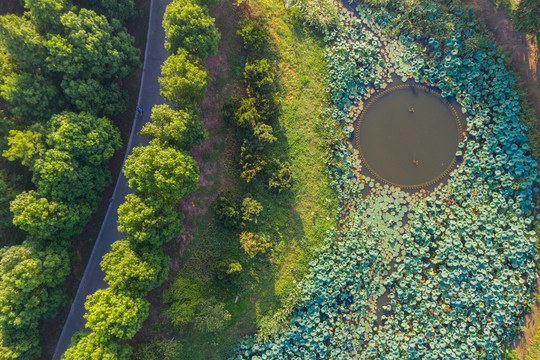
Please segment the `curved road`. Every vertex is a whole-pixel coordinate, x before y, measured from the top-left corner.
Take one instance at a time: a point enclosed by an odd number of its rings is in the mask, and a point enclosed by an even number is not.
[[[100,264],[102,258],[109,250],[112,243],[124,236],[117,231],[117,209],[124,201],[126,195],[133,191],[127,185],[127,180],[122,171],[118,178],[111,201],[89,260],[54,352],[53,360],[59,360],[69,345],[73,334],[84,328],[86,321],[83,317],[85,313],[84,304],[87,296],[108,286],[104,280],[104,273],[101,269]],[[133,124],[124,160],[131,154],[132,148],[147,144],[149,141],[136,135],[149,119],[151,109],[154,105],[164,103],[163,99],[160,95],[160,90],[158,80],[160,73],[160,68],[167,56],[164,46],[165,35],[162,26],[162,20],[166,7],[172,0],[151,0],[147,38],[142,76],[138,99],[139,107],[145,109],[144,115],[140,118],[136,115]]]

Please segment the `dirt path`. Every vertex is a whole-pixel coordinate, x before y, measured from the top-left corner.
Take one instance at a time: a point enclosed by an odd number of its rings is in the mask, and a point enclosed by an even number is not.
[[[497,9],[490,0],[466,0],[466,4],[471,5],[477,8],[476,14],[482,19],[497,41],[511,56],[511,68],[514,72],[518,73],[522,81],[527,94],[527,99],[536,112],[537,128],[540,130],[540,83],[539,79],[540,75],[540,53],[537,44],[532,41],[532,36],[528,36],[515,31],[513,25],[513,21],[508,19],[506,15],[503,11]],[[524,358],[537,330],[540,323],[540,302],[537,302],[531,314],[526,316],[522,324],[526,328],[520,341],[516,343],[516,350],[519,360]]]

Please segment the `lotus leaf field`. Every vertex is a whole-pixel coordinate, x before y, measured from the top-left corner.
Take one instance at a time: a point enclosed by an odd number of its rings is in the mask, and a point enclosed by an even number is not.
[[[399,9],[361,5],[352,11],[342,7],[339,26],[325,31],[331,107],[327,109],[328,172],[340,197],[337,228],[328,233],[326,244],[311,263],[312,271],[299,285],[300,295],[286,329],[268,339],[246,338],[236,349],[232,359],[497,359],[504,357],[508,347],[518,333],[521,318],[534,301],[531,289],[536,278],[534,244],[537,235],[532,231],[534,198],[537,194],[537,164],[531,157],[526,135],[527,128],[519,122],[520,107],[512,78],[492,44],[469,44],[478,39],[471,13],[457,9],[443,15],[453,20],[454,34],[448,38],[435,38],[403,30]],[[390,83],[394,74],[440,90],[443,97],[456,99],[467,122],[466,131],[456,154],[458,164],[445,181],[433,189],[410,192],[382,184],[368,176],[349,140],[356,119],[370,96]],[[423,9],[433,20],[441,16],[438,4]]]

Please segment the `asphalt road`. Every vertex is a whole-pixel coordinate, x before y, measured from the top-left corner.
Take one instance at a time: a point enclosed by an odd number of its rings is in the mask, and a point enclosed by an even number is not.
[[[103,257],[109,250],[112,243],[124,237],[118,232],[116,223],[118,218],[117,211],[119,205],[123,203],[126,195],[133,191],[128,187],[126,178],[121,171],[117,181],[113,195],[91,255],[62,331],[53,356],[53,360],[60,360],[62,355],[69,346],[73,334],[84,328],[86,321],[83,317],[85,313],[84,304],[88,295],[108,286],[104,280],[104,273],[99,265]],[[162,27],[162,21],[166,6],[173,0],[151,0],[147,39],[141,83],[139,91],[138,104],[144,111],[143,116],[138,116],[134,108],[135,117],[126,152],[126,157],[131,153],[133,148],[147,144],[148,140],[137,135],[145,123],[149,121],[151,108],[155,105],[165,103],[160,94],[158,79],[160,68],[167,56],[167,52],[164,48],[164,31]]]

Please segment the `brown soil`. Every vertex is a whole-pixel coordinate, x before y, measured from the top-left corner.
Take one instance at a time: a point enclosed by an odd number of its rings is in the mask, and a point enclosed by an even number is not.
[[[164,253],[170,257],[170,270],[168,279],[163,285],[150,292],[147,298],[151,305],[148,319],[144,323],[142,328],[129,343],[134,346],[143,342],[151,336],[164,333],[159,324],[166,321],[161,312],[162,302],[162,294],[174,279],[182,264],[186,263],[190,260],[183,257],[185,250],[194,236],[201,232],[206,232],[212,216],[209,212],[212,204],[221,190],[231,187],[227,177],[222,175],[227,171],[229,164],[226,154],[229,152],[228,131],[221,114],[221,109],[224,103],[233,94],[240,89],[229,73],[228,57],[235,51],[241,51],[241,43],[239,38],[236,34],[236,25],[238,18],[235,12],[235,7],[230,0],[221,0],[218,4],[210,8],[210,15],[216,19],[216,25],[222,37],[218,48],[217,55],[206,58],[204,62],[208,72],[209,78],[204,101],[200,104],[201,114],[200,118],[209,137],[198,147],[193,150],[191,155],[196,161],[200,169],[199,186],[196,191],[180,201],[175,208],[186,217],[182,222],[185,232],[164,245]]]
[[[527,93],[527,99],[535,111],[537,122],[537,129],[540,129],[540,52],[537,44],[533,41],[532,36],[522,34],[514,30],[513,21],[509,19],[503,11],[496,8],[490,0],[466,0],[466,3],[477,8],[475,12],[484,22],[487,27],[492,33],[500,45],[507,51],[511,58],[511,69],[518,74]],[[521,339],[516,344],[515,349],[519,359],[524,359],[528,349],[534,338],[535,333],[540,323],[540,302],[537,302],[533,309],[532,313],[525,316],[522,325],[526,328]],[[537,285],[537,294],[540,287]]]

